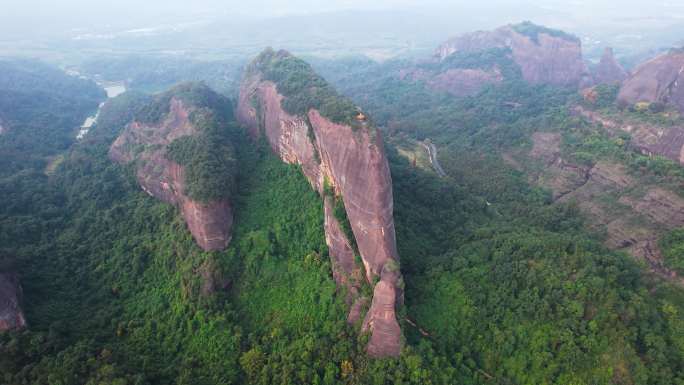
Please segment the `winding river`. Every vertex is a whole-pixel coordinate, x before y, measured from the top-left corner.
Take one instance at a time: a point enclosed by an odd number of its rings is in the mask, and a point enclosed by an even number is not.
[[[124,82],[98,82],[97,84],[101,86],[106,92],[108,98],[110,99],[115,97],[125,92],[126,92],[126,87]],[[99,106],[97,111],[95,115],[87,117],[81,127],[76,137],[77,140],[82,140],[88,133],[92,126],[96,123],[100,113],[101,109],[105,103],[103,101]]]

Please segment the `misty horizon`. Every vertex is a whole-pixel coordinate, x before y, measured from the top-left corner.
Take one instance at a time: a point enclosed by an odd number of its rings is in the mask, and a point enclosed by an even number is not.
[[[440,2],[432,1],[386,0],[372,3],[356,0],[321,2],[303,0],[291,1],[264,0],[253,2],[206,0],[190,3],[178,0],[140,3],[130,0],[111,3],[68,0],[54,4],[44,0],[31,0],[7,4],[0,15],[0,55],[7,55],[17,51],[34,52],[34,46],[63,45],[71,50],[108,49],[115,53],[126,47],[129,38],[160,51],[193,47],[207,36],[218,41],[213,45],[240,46],[247,44],[260,46],[284,44],[283,48],[298,51],[298,46],[310,39],[343,39],[352,51],[359,45],[355,40],[374,39],[379,35],[407,43],[406,49],[427,49],[448,38],[471,31],[491,29],[501,25],[529,20],[535,23],[567,31],[583,38],[588,52],[595,56],[592,45],[614,45],[618,55],[623,54],[624,39],[643,50],[651,50],[684,43],[678,36],[684,36],[684,5],[666,1],[657,2],[646,7],[639,1],[621,2],[618,8],[609,0],[594,2],[583,1],[531,0],[513,3],[501,0]],[[633,23],[641,23],[639,34],[634,34]]]

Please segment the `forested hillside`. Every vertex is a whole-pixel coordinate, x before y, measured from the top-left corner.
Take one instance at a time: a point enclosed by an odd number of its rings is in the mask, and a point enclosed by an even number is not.
[[[444,188],[435,192],[438,200],[409,199],[396,208],[398,238],[402,252],[402,264],[407,283],[407,314],[419,327],[412,336],[422,340],[434,338],[440,352],[477,363],[474,370],[481,380],[506,378],[513,383],[653,383],[681,381],[682,365],[681,336],[683,295],[678,281],[650,274],[651,261],[612,251],[611,236],[614,227],[602,228],[588,211],[588,203],[604,204],[623,191],[613,186],[572,199],[558,200],[548,178],[536,176],[546,166],[533,150],[545,148],[533,140],[540,133],[554,133],[559,139],[557,157],[586,166],[588,170],[607,161],[623,165],[641,190],[626,191],[638,200],[653,187],[682,191],[682,167],[661,157],[647,157],[629,144],[629,136],[619,136],[572,114],[572,107],[584,103],[575,90],[528,84],[512,78],[470,97],[458,98],[428,89],[423,83],[402,80],[401,72],[408,64],[399,62],[378,64],[352,60],[342,72],[337,62],[319,62],[315,67],[353,98],[384,126],[401,150],[393,165],[395,192],[399,197],[407,179],[412,193],[419,196],[430,189],[403,174],[397,175],[397,159],[418,174],[427,167],[415,163],[425,150],[416,143],[428,138],[437,145],[439,161],[449,176],[435,183],[446,184],[479,203],[477,211],[453,213],[455,205],[446,197]],[[675,268],[680,261],[681,238],[675,230],[662,240],[666,265]],[[622,115],[637,114],[642,119],[657,119],[658,113],[618,111],[614,92],[600,90],[602,103]],[[420,233],[405,232],[403,213],[424,226]],[[638,211],[615,211],[618,220],[639,220]],[[645,224],[660,237],[668,233],[667,223]],[[432,230],[440,236],[421,241]],[[670,336],[656,344],[654,336]],[[426,210],[421,212],[419,202],[426,202]]]
[[[149,105],[149,96],[127,93],[107,102],[96,125],[82,143],[54,140],[28,130],[24,137],[16,118],[2,116],[15,140],[0,134],[1,162],[41,155],[28,172],[16,164],[4,170],[0,190],[7,203],[0,206],[0,256],[10,256],[22,282],[28,329],[0,334],[0,383],[15,384],[577,384],[684,384],[684,293],[679,285],[649,272],[647,264],[607,244],[577,200],[558,201],[544,178],[536,178],[541,158],[530,155],[538,132],[560,134],[559,157],[592,167],[605,160],[623,165],[630,178],[671,188],[681,182],[680,167],[658,157],[647,157],[593,124],[571,114],[569,107],[582,103],[576,91],[510,79],[470,97],[458,98],[394,76],[403,63],[374,64],[359,60],[350,62],[319,62],[315,67],[343,93],[351,96],[388,135],[386,147],[392,174],[396,236],[405,284],[405,305],[396,311],[407,341],[399,358],[370,360],[363,348],[367,336],[346,322],[347,307],[333,280],[323,227],[323,203],[297,167],[282,164],[264,142],[254,145],[240,126],[228,125],[237,163],[234,236],[226,251],[204,252],[196,245],[176,209],[145,194],[138,186],[133,167],[114,164],[106,157],[111,144],[130,120],[151,113],[140,106]],[[34,125],[37,132],[57,132],[61,138],[94,109],[102,96],[95,86],[77,81],[66,86],[65,95],[91,96],[67,109],[56,108],[67,118]],[[671,268],[681,269],[682,230],[673,229],[660,243]],[[417,162],[424,138],[431,138],[447,176],[443,178]],[[45,157],[62,154],[64,160],[44,175]],[[45,104],[26,105],[26,116],[41,116]],[[20,143],[44,137],[34,152]],[[36,80],[35,89],[55,88]],[[592,195],[595,202],[611,199]],[[35,87],[24,83],[25,93]]]
[[[0,149],[3,155],[0,159],[0,175],[6,176],[23,169],[40,169],[46,165],[49,157],[67,149],[75,140],[77,129],[88,115],[96,112],[99,102],[105,99],[105,93],[92,82],[69,76],[57,69],[36,61],[24,60],[1,60],[0,65],[0,123]]]

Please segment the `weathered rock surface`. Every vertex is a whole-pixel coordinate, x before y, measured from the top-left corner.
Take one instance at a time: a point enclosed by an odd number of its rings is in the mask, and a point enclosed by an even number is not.
[[[303,172],[314,188],[325,197],[325,230],[336,281],[347,288],[351,295],[348,299],[352,306],[349,318],[351,322],[359,318],[363,298],[355,297],[362,278],[371,284],[380,278],[374,289],[374,297],[363,324],[372,335],[367,350],[372,356],[397,356],[401,351],[401,332],[396,318],[395,305],[403,302],[403,291],[399,289],[401,276],[397,268],[395,273],[383,273],[387,265],[398,266],[393,214],[392,182],[380,132],[363,123],[357,128],[333,122],[312,107],[305,116],[294,116],[287,113],[282,106],[284,96],[279,93],[276,84],[263,78],[263,74],[256,70],[248,70],[243,81],[236,113],[239,122],[243,124],[254,138],[265,136],[273,151],[285,162],[301,165]],[[367,276],[361,278],[362,272],[353,259],[354,251],[332,212],[332,197],[324,195],[326,183],[342,199]],[[289,53],[266,51],[280,58],[290,57]]]
[[[17,278],[15,275],[7,273],[0,273],[0,332],[21,329],[26,327],[26,321],[22,310],[20,306],[20,302],[22,298],[22,290]]]
[[[334,198],[327,195],[324,199],[324,226],[326,241],[328,246],[332,264],[333,276],[338,286],[344,287],[348,290],[346,300],[348,305],[351,305],[357,301],[364,276],[361,268],[355,263],[355,253],[340,224],[334,214]],[[358,320],[360,314],[353,314],[350,312],[349,320],[352,324]]]
[[[674,106],[684,113],[684,50],[680,49],[661,55],[639,66],[628,79],[624,81],[618,96],[620,102],[628,104],[635,104],[641,102],[659,102]]]
[[[541,27],[535,38],[519,32],[519,26],[525,25],[507,25],[492,31],[480,31],[463,35],[449,40],[438,47],[435,55],[439,60],[443,60],[455,53],[475,53],[497,48],[507,48],[511,50],[513,59],[520,67],[524,79],[533,84],[550,84],[560,86],[570,86],[575,87],[589,82],[588,70],[582,58],[581,43],[578,39],[569,35],[558,33],[553,33]]]
[[[658,187],[650,189],[642,198],[634,199],[630,197],[624,197],[620,199],[620,203],[626,204],[632,207],[634,211],[644,216],[655,223],[662,225],[668,228],[675,228],[684,226],[684,198],[681,197],[670,191]]]
[[[205,250],[220,250],[226,248],[231,239],[233,216],[231,204],[226,200],[203,203],[189,198],[186,192],[184,167],[166,157],[167,146],[176,139],[185,136],[198,135],[198,128],[193,125],[189,117],[194,108],[185,105],[180,99],[171,98],[169,112],[158,124],[148,124],[135,121],[129,124],[112,145],[109,152],[110,159],[123,164],[136,161],[136,175],[141,188],[149,194],[165,202],[175,205],[180,209],[189,229],[198,245]]]
[[[534,167],[528,170],[531,182],[551,190],[555,202],[575,202],[586,216],[589,227],[596,233],[604,233],[606,247],[626,251],[635,257],[645,261],[653,272],[671,281],[684,284],[684,279],[665,267],[658,246],[658,238],[666,230],[684,226],[684,198],[673,192],[654,185],[643,186],[640,181],[629,175],[627,168],[620,164],[604,161],[599,162],[592,167],[576,165],[562,159],[560,147],[562,139],[560,133],[538,132],[533,135],[533,147],[527,155],[541,164],[542,168]]]
[[[532,135],[533,147],[528,156],[543,162],[545,168],[545,172],[541,174],[531,176],[531,182],[539,184],[551,190],[554,200],[558,200],[566,195],[571,193],[586,183],[589,177],[588,170],[584,167],[567,162],[561,158],[561,133],[537,132]]]
[[[595,69],[593,75],[595,85],[596,84],[603,84],[618,83],[624,81],[628,76],[627,71],[619,64],[615,58],[614,53],[612,48],[606,47],[597,67]]]
[[[645,155],[659,155],[670,159],[684,165],[684,127],[678,126],[665,126],[650,124],[627,120],[619,121],[604,116],[599,112],[588,110],[580,106],[576,106],[573,111],[576,114],[581,116],[594,123],[600,124],[601,126],[614,134],[622,132],[630,134],[631,140],[630,144],[639,152]]]

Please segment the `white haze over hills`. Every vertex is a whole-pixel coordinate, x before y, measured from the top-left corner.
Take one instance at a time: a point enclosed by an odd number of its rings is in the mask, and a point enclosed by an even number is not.
[[[261,0],[239,1],[201,0],[190,1],[176,0],[121,0],[115,1],[89,0],[2,0],[3,6],[0,15],[0,55],[21,54],[59,60],[64,53],[69,52],[87,56],[108,53],[134,54],[139,52],[211,58],[221,57],[230,53],[241,55],[258,52],[266,45],[287,48],[295,52],[324,56],[354,54],[362,54],[378,60],[405,54],[423,55],[448,37],[478,29],[489,29],[504,24],[526,20],[571,32],[581,37],[588,57],[595,59],[606,45],[614,46],[618,55],[628,56],[646,52],[650,53],[681,43],[684,36],[684,1],[676,0],[647,2],[631,0],[526,0],[522,1],[486,0],[476,1],[398,0],[336,0],[324,1],[302,0]]]

